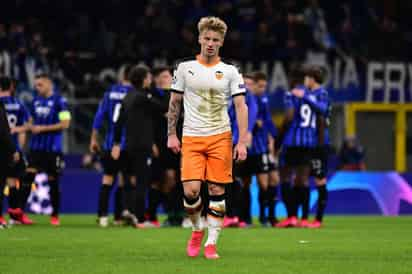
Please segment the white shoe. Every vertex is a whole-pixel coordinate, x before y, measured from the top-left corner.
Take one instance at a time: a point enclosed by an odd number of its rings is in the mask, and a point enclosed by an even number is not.
[[[127,210],[124,210],[122,214],[123,219],[125,220],[127,224],[134,226],[139,223],[138,222],[138,221],[136,216]]]
[[[104,217],[99,217],[99,226],[103,228],[104,228],[108,227],[109,223],[109,220],[107,216],[102,216]]]
[[[191,218],[186,217],[186,219],[185,217],[182,223],[182,227],[185,228],[192,228],[192,223],[190,219]]]

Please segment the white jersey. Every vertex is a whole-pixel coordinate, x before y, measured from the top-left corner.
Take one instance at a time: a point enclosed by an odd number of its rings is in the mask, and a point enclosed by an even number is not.
[[[183,136],[210,136],[226,132],[231,130],[230,121],[228,114],[228,103],[231,96],[242,95],[246,92],[242,76],[236,67],[219,60],[216,64],[210,65],[203,64],[198,58],[186,61],[179,63],[175,72],[174,70],[173,83],[171,89],[175,91],[183,94],[184,110]]]

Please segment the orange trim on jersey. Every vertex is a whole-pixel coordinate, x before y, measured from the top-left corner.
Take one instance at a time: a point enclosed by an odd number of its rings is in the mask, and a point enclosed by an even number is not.
[[[212,67],[216,65],[221,61],[220,57],[216,57],[218,58],[213,62],[211,63],[207,63],[203,60],[202,59],[201,55],[200,54],[196,56],[196,60],[202,65],[203,65],[207,67]]]

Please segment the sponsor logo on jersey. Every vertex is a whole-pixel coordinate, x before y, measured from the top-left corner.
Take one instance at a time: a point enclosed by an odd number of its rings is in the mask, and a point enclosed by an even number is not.
[[[221,80],[223,77],[223,72],[221,71],[216,71],[215,74],[217,80]]]

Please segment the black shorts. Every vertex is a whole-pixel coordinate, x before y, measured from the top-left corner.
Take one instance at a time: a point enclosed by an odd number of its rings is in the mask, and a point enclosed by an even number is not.
[[[329,148],[326,146],[322,147],[317,147],[313,149],[311,163],[311,176],[313,176],[318,179],[322,179],[326,177],[327,176],[328,166],[328,162]]]
[[[111,155],[111,151],[104,151],[101,156],[101,162],[103,166],[103,174],[107,175],[116,176],[120,171],[124,174],[128,174],[130,169],[130,163],[128,159],[127,154],[125,151],[121,151],[119,160],[114,160]]]
[[[159,157],[157,158],[152,158],[152,163],[151,168],[152,172],[151,179],[153,181],[161,181],[165,174],[166,170],[170,169],[178,171],[180,167],[180,154],[175,154],[169,150],[165,151],[162,151]]]
[[[299,147],[287,147],[282,154],[282,165],[288,167],[295,168],[293,167],[306,166],[311,166],[312,157],[313,153],[313,148]]]
[[[236,164],[235,171],[236,175],[241,177],[250,176],[258,174],[267,173],[276,169],[276,164],[273,158],[271,160],[268,153],[264,153],[262,154],[252,155],[248,155],[246,160],[244,162]]]
[[[16,163],[12,163],[10,167],[10,168],[7,169],[6,173],[8,178],[21,178],[24,176],[26,169],[28,165],[27,159],[25,158],[24,154],[20,153],[20,160]]]
[[[51,152],[35,151],[31,151],[28,157],[28,162],[29,162],[28,166],[31,168],[35,168],[38,172],[43,172],[47,174],[47,175],[56,176],[56,177],[60,175],[65,166],[65,164],[62,153]]]

